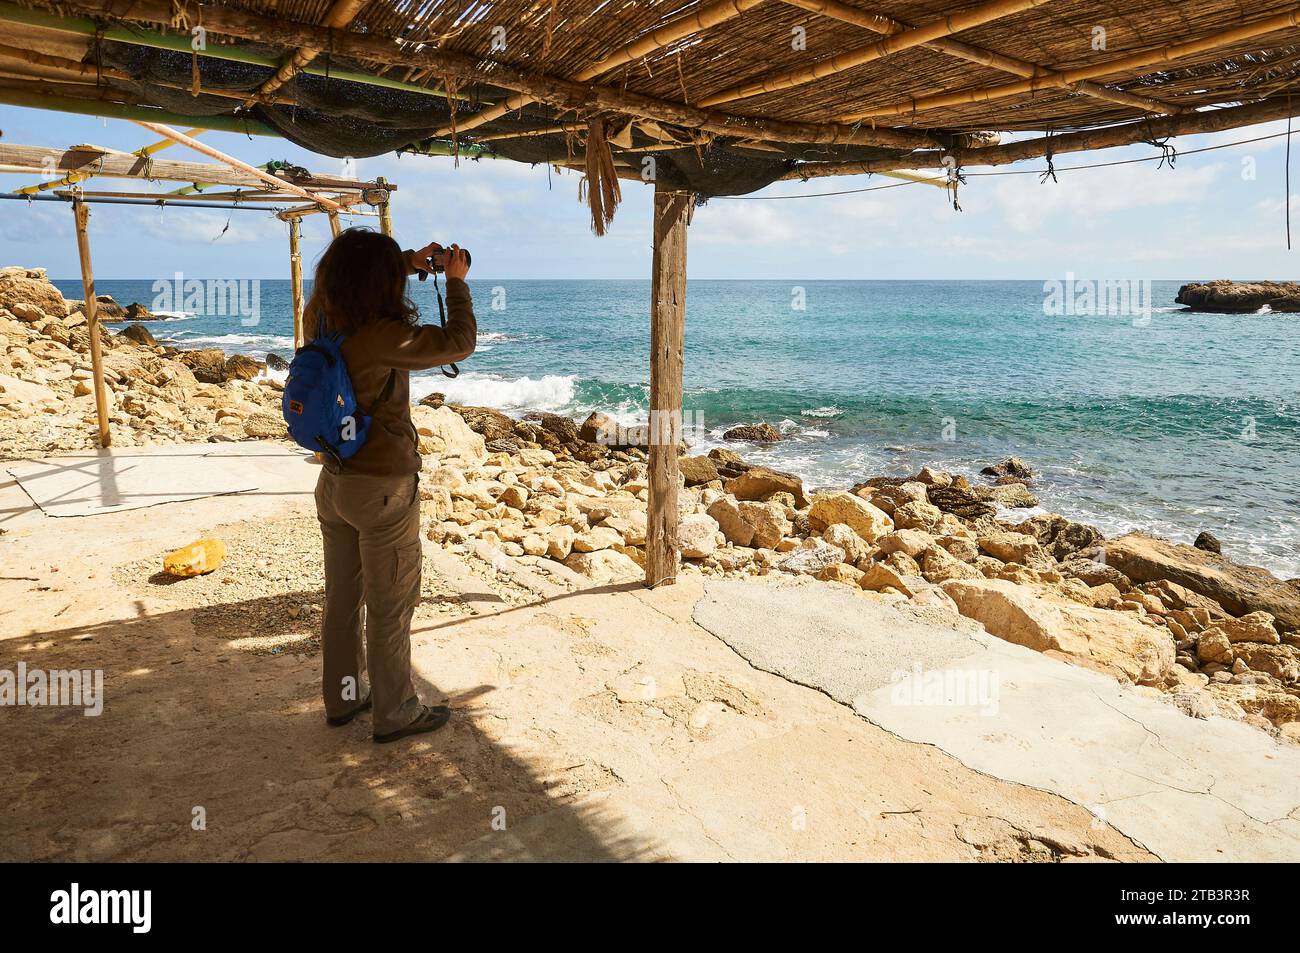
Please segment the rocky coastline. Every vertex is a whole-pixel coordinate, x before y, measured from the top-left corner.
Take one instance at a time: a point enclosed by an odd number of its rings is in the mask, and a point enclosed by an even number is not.
[[[850,488],[812,490],[797,476],[749,463],[734,449],[695,453],[682,451],[679,537],[684,573],[743,577],[780,573],[809,576],[872,600],[910,601],[974,619],[997,637],[1130,683],[1198,719],[1217,715],[1249,723],[1283,741],[1300,744],[1300,580],[1280,580],[1265,570],[1233,563],[1210,537],[1189,545],[1136,534],[1108,540],[1096,529],[1055,514],[1013,517],[1011,511],[1037,505],[1031,467],[1015,457],[986,468],[981,480],[927,468],[907,477],[867,475]],[[434,393],[412,409],[423,462],[420,490],[424,537],[452,554],[547,575],[572,588],[637,580],[644,575],[648,475],[644,445],[598,413],[579,421],[545,412],[514,418],[491,408],[453,405]],[[281,386],[256,360],[211,349],[185,351],[159,345],[141,324],[116,332],[100,329],[115,446],[287,438],[279,411]],[[95,442],[95,412],[85,315],[61,296],[40,269],[0,269],[0,460],[90,448]],[[735,434],[738,440],[763,441],[771,430],[760,422]]]
[[[1175,299],[1176,303],[1183,304],[1189,311],[1230,314],[1244,314],[1260,312],[1264,309],[1278,313],[1300,313],[1300,282],[1274,281],[1246,282],[1219,279],[1213,281],[1191,283],[1181,286]]]

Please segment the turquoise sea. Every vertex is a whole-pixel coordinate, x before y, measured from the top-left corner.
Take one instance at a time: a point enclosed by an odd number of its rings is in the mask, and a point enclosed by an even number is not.
[[[1153,282],[1149,312],[1117,314],[1045,314],[1043,281],[691,281],[688,290],[684,402],[694,444],[707,449],[732,424],[767,420],[789,438],[767,447],[740,446],[745,458],[800,473],[811,486],[844,486],[876,474],[905,474],[927,464],[973,474],[982,466],[1016,453],[1038,469],[1043,506],[1115,533],[1137,527],[1188,542],[1203,528],[1217,534],[1231,557],[1267,566],[1287,578],[1300,572],[1300,315],[1190,315],[1173,303],[1180,282]],[[480,327],[479,349],[454,382],[433,371],[412,384],[417,396],[440,389],[453,401],[493,406],[515,413],[541,409],[578,416],[599,408],[631,423],[646,412],[649,281],[472,281]],[[230,314],[194,314],[150,326],[157,338],[179,345],[288,356],[292,348],[288,281],[261,281],[257,324]],[[150,281],[99,281],[98,292],[152,306],[159,294]],[[438,320],[431,285],[411,283],[426,322]],[[68,297],[81,297],[79,281],[58,282]]]

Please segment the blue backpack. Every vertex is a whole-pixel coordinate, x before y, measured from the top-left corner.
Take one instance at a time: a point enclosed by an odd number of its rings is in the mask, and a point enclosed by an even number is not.
[[[291,437],[303,448],[320,453],[335,472],[342,469],[343,462],[356,454],[366,441],[371,417],[360,412],[351,380],[341,350],[343,336],[337,335],[320,335],[298,350],[290,364],[282,399],[282,413]]]

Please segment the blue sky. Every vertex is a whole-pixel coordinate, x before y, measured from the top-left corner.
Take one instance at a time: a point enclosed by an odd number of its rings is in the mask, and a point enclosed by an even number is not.
[[[691,227],[688,274],[697,279],[1053,278],[1062,276],[1169,279],[1296,278],[1300,243],[1300,207],[1293,206],[1297,252],[1285,248],[1285,137],[1179,158],[1173,171],[1154,162],[1059,174],[1059,183],[1040,184],[1037,175],[971,177],[961,194],[962,213],[951,210],[943,191],[924,184],[861,194],[787,201],[713,200],[697,211]],[[449,158],[387,156],[357,160],[355,172],[364,179],[384,175],[399,186],[393,210],[397,237],[404,245],[455,240],[474,250],[474,278],[649,278],[651,190],[624,182],[624,198],[609,235],[593,237],[586,208],[576,200],[579,177],[502,161],[463,161],[457,169]],[[182,271],[189,277],[288,277],[286,227],[267,213],[95,206],[92,211],[92,251],[97,278],[156,278]],[[54,278],[78,276],[71,210],[63,205],[0,202],[0,263],[45,267]],[[0,127],[7,142],[48,146],[90,143],[133,152],[155,136],[128,122],[0,106]],[[341,163],[273,138],[207,132],[203,140],[252,164],[282,158],[319,172],[339,175]],[[760,195],[807,194],[890,184],[889,178],[857,176],[773,185]],[[1272,124],[1177,140],[1182,151],[1282,132],[1286,123]],[[1153,154],[1148,146],[1058,157],[1057,168]],[[310,266],[325,244],[328,223],[317,217],[304,226],[305,254]],[[0,175],[4,192],[35,181],[37,176]],[[127,180],[100,179],[99,187],[118,191],[141,187]],[[178,145],[162,156],[207,161]],[[1042,169],[1039,161],[1008,168]]]

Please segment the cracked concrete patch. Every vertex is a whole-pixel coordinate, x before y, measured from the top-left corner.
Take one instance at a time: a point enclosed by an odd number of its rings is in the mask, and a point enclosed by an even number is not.
[[[1280,745],[1250,726],[1216,717],[1200,721],[1102,675],[1059,662],[969,628],[969,624],[870,603],[855,594],[822,591],[814,604],[794,585],[760,588],[721,580],[707,583],[693,618],[756,667],[824,692],[902,739],[937,746],[971,768],[997,778],[1055,793],[1089,809],[1102,827],[1109,824],[1167,861],[1292,861],[1300,859],[1300,823],[1297,819],[1300,749]]]

